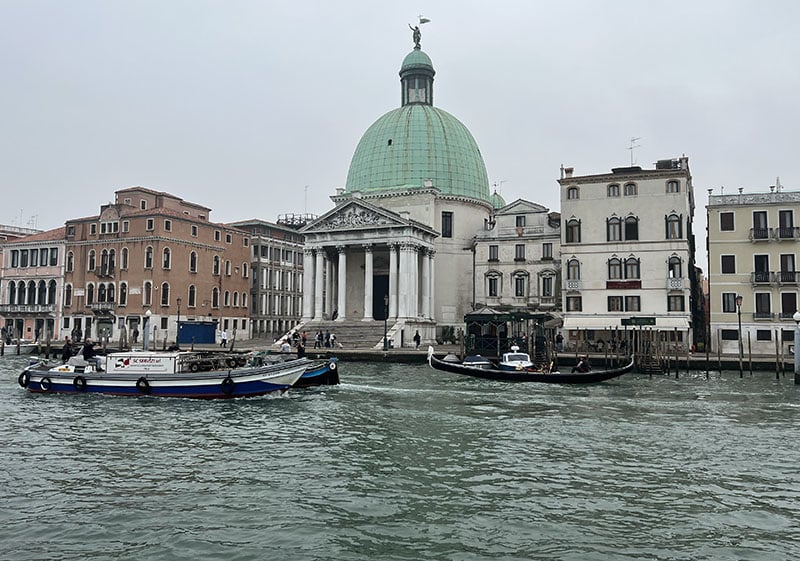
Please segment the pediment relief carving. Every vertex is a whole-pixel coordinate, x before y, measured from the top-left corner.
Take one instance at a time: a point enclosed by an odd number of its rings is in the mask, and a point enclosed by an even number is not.
[[[345,208],[314,225],[314,230],[340,230],[354,228],[375,226],[394,225],[399,224],[398,222],[390,219],[372,210],[358,206],[352,206]]]

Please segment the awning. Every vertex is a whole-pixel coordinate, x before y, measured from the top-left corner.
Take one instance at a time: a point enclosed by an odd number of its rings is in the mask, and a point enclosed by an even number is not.
[[[657,317],[655,329],[663,329],[665,328],[672,329],[676,328],[684,330],[689,328],[689,322],[687,318],[677,317]]]
[[[607,330],[621,327],[620,318],[616,317],[569,317],[563,319],[563,328],[569,330]]]

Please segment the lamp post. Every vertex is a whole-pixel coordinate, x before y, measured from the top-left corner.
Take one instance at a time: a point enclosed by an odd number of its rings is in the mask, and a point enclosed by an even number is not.
[[[180,343],[179,339],[180,331],[180,322],[181,306],[182,300],[179,296],[176,300],[177,306],[177,319],[176,342],[176,347],[180,348],[179,347]]]
[[[740,378],[743,377],[743,344],[742,333],[741,310],[741,306],[743,301],[743,297],[741,295],[737,295],[736,300],[738,323],[738,352],[739,364]]]
[[[389,350],[388,349],[387,330],[388,312],[389,297],[387,293],[384,297],[384,327],[383,350],[385,351]]]
[[[796,324],[794,334],[794,381],[796,385],[800,384],[800,311],[796,311],[793,315],[793,318]]]
[[[149,331],[150,326],[149,324],[152,313],[148,308],[144,315],[143,340],[143,351],[149,351],[150,336]]]

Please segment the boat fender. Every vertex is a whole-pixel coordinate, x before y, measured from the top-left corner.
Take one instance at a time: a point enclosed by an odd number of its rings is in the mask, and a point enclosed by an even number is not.
[[[222,392],[227,395],[231,395],[233,392],[235,383],[231,377],[227,375],[227,377],[223,379],[221,384]]]
[[[137,380],[136,385],[137,389],[143,394],[147,395],[151,392],[149,381],[143,376]]]
[[[18,378],[18,382],[21,387],[26,388],[28,387],[30,380],[30,376],[29,372],[25,371],[20,374]]]
[[[517,364],[516,366],[516,370],[520,371],[524,369],[523,368],[522,364]]]
[[[226,362],[229,367],[231,368],[235,368],[236,364],[236,359],[234,358],[228,358]]]
[[[40,382],[40,389],[45,392],[50,390],[51,386],[51,381],[49,377],[43,377]]]
[[[328,365],[328,368],[331,370],[336,370],[337,366],[337,365],[336,361],[330,361]]]
[[[73,385],[76,391],[80,392],[85,391],[87,383],[85,377],[81,376],[76,376],[73,380]]]

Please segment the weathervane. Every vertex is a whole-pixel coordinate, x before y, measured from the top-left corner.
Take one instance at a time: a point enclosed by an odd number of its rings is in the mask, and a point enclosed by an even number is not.
[[[420,25],[430,22],[429,18],[425,18],[421,15],[418,16],[419,23],[415,26],[409,25],[409,27],[412,31],[412,35],[413,41],[415,45],[414,49],[421,49],[420,43],[421,39]]]

